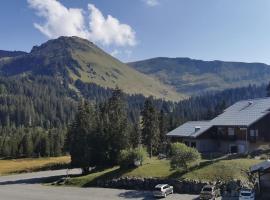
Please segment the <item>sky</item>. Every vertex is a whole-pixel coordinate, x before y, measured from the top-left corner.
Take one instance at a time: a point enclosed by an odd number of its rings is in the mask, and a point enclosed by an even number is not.
[[[29,52],[34,45],[40,45],[48,40],[64,35],[68,36],[75,35],[90,40],[112,55],[125,62],[146,59],[154,57],[188,57],[196,59],[253,62],[262,62],[270,64],[270,0],[265,0],[139,0],[0,0],[0,50],[21,50]]]

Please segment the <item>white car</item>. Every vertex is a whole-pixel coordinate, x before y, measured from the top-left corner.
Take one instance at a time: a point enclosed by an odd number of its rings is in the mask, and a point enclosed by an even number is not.
[[[239,196],[239,200],[255,200],[255,194],[254,190],[250,189],[241,189],[240,192]]]
[[[220,192],[215,186],[211,185],[205,185],[202,189],[200,193],[200,195],[199,199],[204,200],[215,200],[220,194]]]
[[[166,198],[168,196],[166,195],[173,194],[173,186],[171,186],[167,184],[159,184],[157,185],[156,185],[154,190],[153,193],[154,197],[162,197]]]

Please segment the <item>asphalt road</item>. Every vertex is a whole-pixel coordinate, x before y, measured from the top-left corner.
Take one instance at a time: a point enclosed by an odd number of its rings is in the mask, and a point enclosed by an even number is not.
[[[116,200],[127,199],[134,200],[153,199],[151,192],[147,191],[135,191],[114,189],[94,188],[87,188],[65,187],[61,187],[45,186],[40,184],[49,177],[58,177],[62,176],[66,174],[66,170],[56,170],[54,171],[48,171],[15,175],[5,176],[0,176],[0,200]],[[167,197],[166,199],[171,200],[177,199],[186,200],[192,200],[197,199],[197,196],[191,195],[186,195],[174,194]],[[72,171],[73,174],[80,173],[77,169]]]

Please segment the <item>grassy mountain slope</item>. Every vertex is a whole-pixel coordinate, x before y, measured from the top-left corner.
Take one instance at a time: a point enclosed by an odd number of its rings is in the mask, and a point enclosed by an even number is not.
[[[61,80],[68,80],[73,88],[75,80],[79,79],[87,83],[95,83],[103,87],[113,88],[117,86],[124,90],[127,94],[143,94],[146,96],[152,95],[159,98],[163,98],[171,100],[178,100],[183,98],[184,96],[176,92],[171,88],[151,77],[137,71],[106,53],[95,45],[87,40],[76,37],[61,37],[54,40],[50,40],[40,46],[35,46],[29,54],[19,56],[9,59],[0,62],[0,68],[2,75],[8,76],[33,74],[36,75],[49,75]]]
[[[175,88],[178,92],[187,94],[188,95],[208,91],[223,90],[228,88],[232,88],[246,86],[250,84],[257,84],[268,83],[270,80],[270,66],[260,63],[225,62],[221,61],[209,61],[195,60],[187,58],[170,58],[160,57],[131,63],[127,63],[137,70],[158,79],[165,84],[170,85]]]

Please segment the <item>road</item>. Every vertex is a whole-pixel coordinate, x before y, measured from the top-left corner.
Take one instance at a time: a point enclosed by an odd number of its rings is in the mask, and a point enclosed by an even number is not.
[[[53,171],[48,171],[5,176],[0,176],[0,200],[120,200],[127,199],[134,200],[153,199],[150,191],[141,191],[123,190],[115,189],[93,188],[60,187],[46,186],[40,184],[49,177],[60,177],[66,174],[66,170],[55,170]],[[193,200],[197,198],[197,196],[191,195],[186,195],[174,194],[167,197],[166,199],[171,200],[177,199],[186,200]],[[76,170],[72,170],[72,174],[76,174],[80,171]]]

